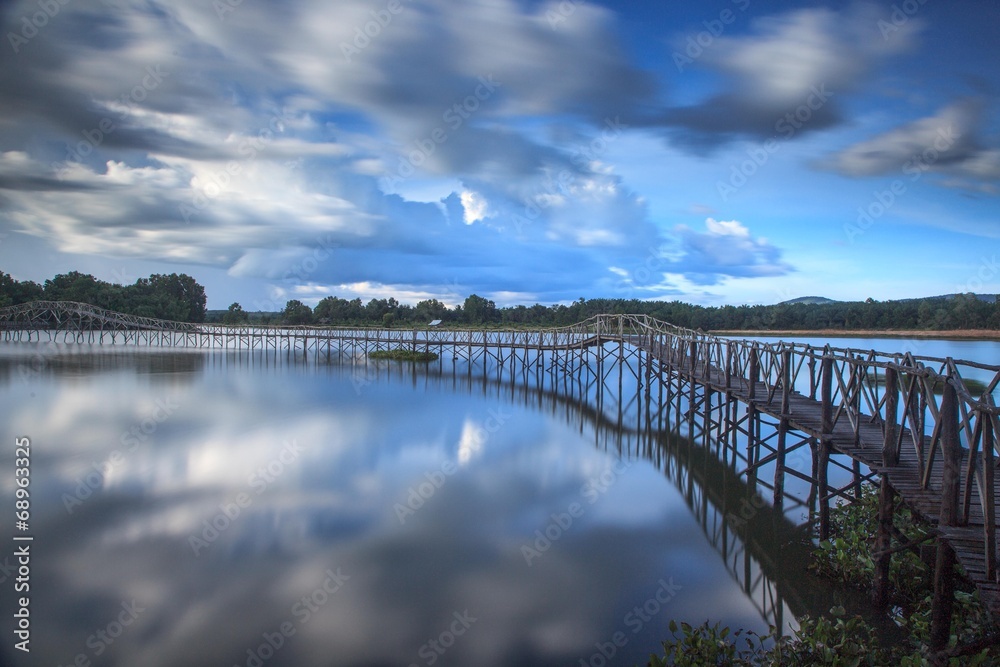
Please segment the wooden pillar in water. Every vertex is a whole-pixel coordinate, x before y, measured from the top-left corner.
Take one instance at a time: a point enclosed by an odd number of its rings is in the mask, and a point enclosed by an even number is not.
[[[653,341],[651,335],[649,339],[649,344],[645,352],[646,359],[645,368],[645,396],[648,404],[650,396],[652,377],[652,359]]]
[[[623,379],[624,353],[624,340],[620,338],[618,345],[618,390],[619,402],[622,403]]]
[[[957,526],[960,520],[959,503],[961,472],[961,446],[959,432],[959,412],[957,392],[951,382],[945,382],[939,417],[941,421],[940,440],[943,471],[941,505],[938,526],[943,527]],[[953,548],[944,540],[939,538],[934,578],[929,649],[933,652],[940,651],[946,647],[949,640],[954,600],[954,570],[956,558]]]
[[[758,431],[758,417],[755,399],[756,395],[756,386],[759,374],[759,360],[757,348],[755,344],[750,351],[749,366],[747,420],[746,424],[747,430],[747,451],[746,455],[748,470],[748,484],[753,492],[756,486],[756,469],[753,467],[757,458],[756,453],[759,446],[757,437]]]
[[[819,540],[828,540],[830,531],[829,520],[829,500],[827,496],[828,490],[828,470],[830,447],[830,439],[833,429],[833,412],[832,395],[833,373],[833,358],[825,355],[830,351],[826,350],[821,366],[821,391],[822,437],[817,440],[816,447],[813,453],[816,479],[819,520]]]
[[[984,472],[984,508],[992,508],[992,512],[984,512],[984,535],[986,547],[985,558],[985,569],[987,578],[993,581],[1000,582],[1000,577],[997,570],[996,535],[996,504],[994,488],[995,469],[994,456],[994,444],[996,435],[990,416],[985,413],[980,413],[979,417],[983,422],[983,432],[982,447],[983,457],[982,464]]]
[[[792,352],[789,348],[782,351],[782,381],[781,414],[778,426],[776,456],[773,490],[773,507],[780,512],[783,507],[786,443],[789,420],[788,416],[790,407]]]
[[[898,393],[898,374],[895,368],[888,367],[885,373],[885,405],[884,436],[882,456],[883,470],[881,474],[878,510],[878,521],[875,546],[874,581],[872,594],[875,606],[880,609],[887,609],[889,601],[889,574],[891,562],[891,541],[892,519],[895,497],[894,489],[890,486],[888,473],[886,469],[890,464],[895,462],[896,420]]]
[[[690,381],[688,417],[693,428],[695,414],[696,392],[695,371],[697,355],[697,343],[693,340],[689,342],[690,365],[689,376]]]

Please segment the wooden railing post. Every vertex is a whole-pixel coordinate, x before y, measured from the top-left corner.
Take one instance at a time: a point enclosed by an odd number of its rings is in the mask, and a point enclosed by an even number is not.
[[[792,376],[792,349],[782,349],[782,387],[781,410],[782,416],[786,416],[789,410]]]
[[[940,439],[943,471],[942,486],[942,501],[939,520],[939,525],[950,526],[958,526],[961,519],[959,509],[959,500],[961,477],[961,446],[959,430],[959,408],[956,388],[949,382],[945,382],[939,417],[942,421]]]
[[[886,395],[882,458],[883,468],[880,481],[877,531],[876,535],[873,598],[875,606],[880,609],[887,609],[889,601],[889,574],[891,563],[891,543],[892,521],[895,496],[895,490],[891,487],[887,468],[897,462],[898,454],[895,450],[896,434],[896,417],[898,393],[898,374],[895,368],[886,367]]]
[[[959,411],[957,391],[948,378],[945,383],[939,414],[941,421],[939,445],[941,449],[943,470],[941,504],[938,526],[944,528],[959,525],[959,499],[961,471],[961,447],[959,431]],[[934,577],[929,648],[932,652],[943,650],[949,642],[954,599],[954,570],[956,559],[954,550],[946,539],[939,539]]]
[[[752,345],[750,350],[749,369],[749,376],[748,380],[749,384],[748,397],[751,401],[755,398],[756,390],[756,385],[758,381],[759,371],[759,364],[758,351],[756,345]]]
[[[816,400],[816,396],[818,385],[816,374],[816,359],[813,347],[806,345],[805,352],[809,357],[808,364],[810,380],[810,393],[809,395],[812,400]]]
[[[985,565],[986,575],[989,580],[1000,581],[997,570],[996,535],[996,502],[994,488],[995,467],[994,456],[994,445],[996,434],[993,427],[992,416],[988,413],[983,411],[978,415],[983,424],[982,455],[983,477]]]
[[[832,357],[828,356],[829,350],[825,350],[821,365],[821,390],[822,432],[824,436],[831,434],[833,429],[833,414],[832,395],[833,373],[833,361]]]
[[[885,415],[883,423],[883,449],[882,454],[883,466],[893,465],[898,462],[898,453],[895,447],[897,439],[898,409],[898,371],[894,368],[888,366],[885,370]]]
[[[816,442],[816,448],[813,454],[815,465],[819,520],[819,540],[829,539],[830,532],[829,515],[828,480],[829,455],[831,446],[830,441],[834,427],[833,420],[833,402],[832,395],[833,373],[833,360],[828,345],[825,350],[821,366],[821,436]]]
[[[726,354],[725,371],[726,375],[725,382],[725,389],[730,390],[732,386],[733,364],[732,340],[726,340]]]

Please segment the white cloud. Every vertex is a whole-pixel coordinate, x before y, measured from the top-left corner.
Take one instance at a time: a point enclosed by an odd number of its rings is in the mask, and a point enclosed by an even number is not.
[[[460,200],[464,210],[464,214],[463,219],[466,224],[472,224],[487,217],[490,213],[488,203],[482,196],[475,192],[468,190],[463,190],[460,196]]]
[[[749,237],[750,233],[748,229],[740,222],[735,220],[731,221],[718,221],[712,218],[706,218],[706,227],[711,234],[722,236]]]

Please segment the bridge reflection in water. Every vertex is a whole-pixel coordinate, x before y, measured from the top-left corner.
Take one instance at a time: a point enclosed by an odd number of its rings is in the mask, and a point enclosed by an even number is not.
[[[37,302],[0,309],[0,327],[5,341],[57,341],[87,345],[127,345],[236,350],[237,359],[246,351],[277,363],[279,357],[352,365],[355,383],[362,385],[394,367],[369,360],[370,352],[400,348],[438,352],[441,358],[420,374],[489,387],[491,382],[517,395],[518,387],[576,405],[579,416],[589,414],[599,447],[652,459],[684,490],[710,541],[720,544],[728,564],[733,553],[747,553],[739,578],[770,622],[781,620],[783,598],[796,614],[807,595],[801,590],[782,590],[777,577],[789,570],[789,549],[768,552],[758,538],[768,521],[777,532],[770,544],[799,543],[814,522],[820,539],[830,536],[830,501],[857,497],[865,480],[879,482],[879,516],[891,518],[897,499],[937,526],[931,650],[943,649],[949,638],[955,564],[972,580],[995,621],[1000,615],[1000,569],[997,565],[999,411],[994,393],[1000,385],[1000,366],[900,353],[724,339],[685,329],[644,316],[599,315],[573,326],[542,330],[409,330],[234,326],[178,323],[124,315],[82,304]],[[876,575],[873,596],[878,608],[888,605],[888,570],[894,552],[913,545],[892,546],[891,520],[880,521],[873,557]],[[965,380],[975,374],[988,377],[982,387]],[[752,512],[739,502],[751,499]],[[718,491],[733,486],[736,495]]]
[[[812,574],[808,569],[816,501],[815,490],[803,501],[790,486],[784,511],[774,508],[760,491],[770,491],[767,485],[752,487],[739,472],[746,459],[738,455],[723,457],[716,423],[706,433],[704,419],[690,419],[689,392],[672,391],[672,401],[665,402],[667,387],[653,388],[642,385],[636,355],[625,352],[620,361],[604,367],[603,379],[593,367],[589,371],[571,360],[561,360],[561,372],[551,373],[551,360],[531,354],[512,370],[511,362],[486,353],[471,360],[446,354],[434,362],[419,364],[368,360],[362,356],[310,355],[299,351],[218,351],[204,356],[206,364],[219,367],[252,365],[267,368],[293,362],[348,375],[359,394],[368,385],[384,382],[406,382],[416,390],[434,388],[500,399],[559,417],[592,440],[595,448],[628,461],[646,461],[660,471],[680,492],[703,533],[766,624],[787,629],[797,627],[795,619],[801,615],[826,613],[833,605],[845,605],[854,613],[870,614],[866,599]]]

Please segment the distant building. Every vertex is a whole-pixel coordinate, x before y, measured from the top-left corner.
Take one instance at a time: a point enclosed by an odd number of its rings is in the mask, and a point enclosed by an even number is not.
[[[429,326],[434,327],[439,325],[443,322],[442,321],[441,319],[436,319],[431,321],[428,325]]]

